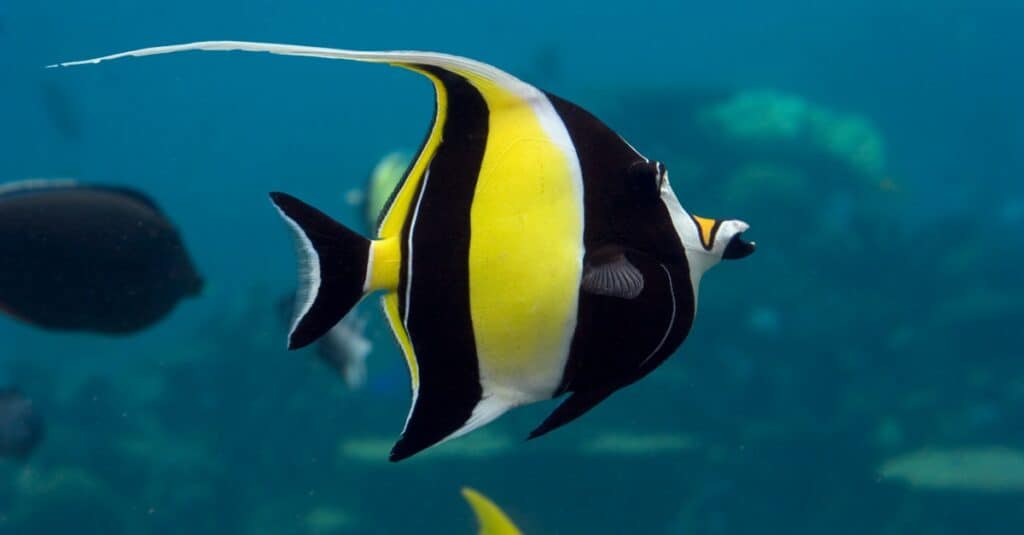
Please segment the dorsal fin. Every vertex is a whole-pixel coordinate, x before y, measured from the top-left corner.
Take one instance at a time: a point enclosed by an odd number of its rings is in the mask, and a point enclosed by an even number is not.
[[[509,97],[525,101],[546,98],[538,89],[493,66],[464,57],[440,53],[420,51],[362,51],[272,43],[233,41],[204,41],[189,43],[145,48],[89,59],[49,65],[48,68],[92,64],[128,57],[138,57],[190,51],[230,51],[263,52],[275,54],[389,64],[413,70],[429,78],[434,85],[437,101],[434,121],[420,151],[382,212],[377,233],[382,239],[399,236],[424,174],[434,153],[442,142],[441,136],[449,105],[458,113],[459,102],[449,102],[444,83],[437,74],[437,69],[466,79],[483,93],[496,98]]]
[[[461,56],[425,51],[364,51],[261,42],[218,40],[143,48],[84,60],[64,62],[46,66],[50,68],[92,64],[128,57],[137,57],[166,54],[188,51],[231,51],[264,52],[283,55],[312,57],[328,59],[339,59],[375,63],[382,63],[414,69],[418,66],[431,66],[457,74],[474,82],[490,82],[518,95],[539,93],[536,89],[515,77],[493,66]]]

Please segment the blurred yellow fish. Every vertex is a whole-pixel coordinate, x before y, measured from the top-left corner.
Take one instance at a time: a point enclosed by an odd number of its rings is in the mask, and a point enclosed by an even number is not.
[[[462,494],[473,510],[477,518],[479,526],[479,535],[521,535],[521,531],[497,505],[485,496],[470,487],[462,487]]]

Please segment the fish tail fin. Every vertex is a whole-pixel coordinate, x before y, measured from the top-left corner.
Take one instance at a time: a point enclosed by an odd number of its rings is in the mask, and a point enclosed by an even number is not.
[[[371,241],[332,219],[315,208],[285,193],[270,193],[271,200],[293,232],[299,261],[299,285],[296,303],[296,310],[288,340],[288,349],[298,349],[316,341],[336,324],[368,293],[367,276],[370,259]]]

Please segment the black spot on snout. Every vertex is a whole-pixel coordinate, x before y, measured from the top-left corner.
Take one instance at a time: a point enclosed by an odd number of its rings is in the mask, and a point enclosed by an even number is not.
[[[742,238],[742,233],[738,233],[731,238],[724,250],[722,258],[728,260],[745,258],[754,252],[756,248],[754,243],[745,241]]]

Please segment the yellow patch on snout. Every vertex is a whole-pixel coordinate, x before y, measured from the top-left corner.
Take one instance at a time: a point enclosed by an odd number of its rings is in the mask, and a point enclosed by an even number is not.
[[[719,220],[692,215],[692,218],[697,225],[700,231],[700,236],[702,244],[706,249],[710,250],[713,246],[714,234],[718,221]]]

